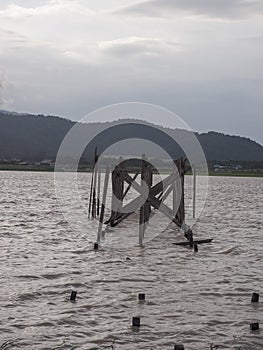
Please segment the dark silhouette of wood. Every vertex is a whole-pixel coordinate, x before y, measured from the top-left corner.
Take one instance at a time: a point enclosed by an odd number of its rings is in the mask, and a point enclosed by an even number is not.
[[[99,221],[98,231],[97,238],[97,242],[100,242],[102,235],[102,230],[104,218],[105,209],[105,205],[107,196],[108,185],[109,181],[109,172],[110,174],[109,166],[107,166],[105,174],[104,183],[103,193],[102,198],[100,214]]]
[[[174,171],[162,180],[153,185],[153,174],[154,168],[146,159],[144,154],[141,161],[141,169],[132,177],[124,166],[124,162],[120,162],[113,170],[111,174],[112,188],[112,193],[111,214],[109,219],[104,223],[113,227],[118,225],[139,209],[139,244],[143,243],[146,226],[149,221],[151,214],[151,208],[157,209],[184,232],[185,237],[187,240],[186,244],[193,248],[196,242],[193,238],[193,232],[185,223],[184,183],[184,177],[187,170],[187,164],[185,159],[181,158],[174,161],[176,168]],[[95,183],[100,182],[100,172],[95,166],[94,170],[93,189],[93,198],[92,215],[99,215],[98,242],[102,236],[102,227],[104,219],[105,209],[105,203],[107,192],[109,177],[109,169],[106,171],[101,209],[99,214],[98,203],[100,194],[100,185]],[[132,187],[138,192],[138,196],[125,205],[122,202]],[[164,203],[167,198],[172,192],[173,198],[173,204],[172,209]],[[141,184],[135,180],[141,175]],[[98,201],[96,203],[96,189],[98,186],[98,192],[97,197]],[[97,207],[97,211],[95,214],[93,209]],[[127,185],[126,191],[125,189],[125,182]]]
[[[100,214],[100,198],[101,182],[101,168],[102,167],[98,166],[98,178],[97,193],[97,216],[101,215]]]
[[[123,166],[119,165],[113,170],[112,175],[112,210],[111,217],[109,221],[112,227],[114,222],[115,221],[119,214],[122,210],[123,204],[124,181],[122,177],[122,167]]]
[[[97,166],[95,166],[94,171],[94,183],[93,188],[92,205],[92,218],[96,218],[97,208],[96,190],[97,184]]]
[[[132,185],[133,184],[129,184],[126,189],[124,193],[123,192],[122,200],[125,198],[130,189]],[[133,181],[135,181],[137,177],[139,174],[140,173],[136,173],[133,178]]]
[[[92,176],[90,190],[89,204],[88,213],[88,214],[89,219],[92,212],[92,217],[93,217],[93,215],[92,210],[93,212],[93,206],[94,188],[94,175],[96,163],[98,159],[97,152],[97,147],[95,147],[94,153],[94,157],[92,167],[93,173],[92,171]]]

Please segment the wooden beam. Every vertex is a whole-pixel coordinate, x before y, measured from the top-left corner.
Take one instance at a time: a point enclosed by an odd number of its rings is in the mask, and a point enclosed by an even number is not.
[[[113,219],[115,220],[111,220],[111,218],[104,223],[108,224],[110,221],[113,228],[126,219],[131,215],[134,213],[134,208],[138,208],[141,201],[141,195],[123,207],[123,213],[118,213],[118,215]],[[176,174],[171,174],[162,181],[161,181],[152,187],[149,192],[154,196],[158,195],[160,191],[162,193],[176,178]],[[137,192],[141,193],[140,187],[142,187],[140,185],[133,180],[126,170],[122,170],[122,176],[127,183],[132,187],[134,183],[137,188]]]
[[[172,221],[178,226],[181,227],[181,223],[178,219],[173,216],[173,214],[172,210],[154,196],[150,190],[149,194],[148,199],[153,207],[156,209],[158,209]],[[143,196],[145,196],[145,195],[142,190],[140,185],[134,181],[132,185],[136,190],[138,192]],[[132,180],[132,179],[127,172],[123,174],[125,181],[127,181],[129,184]]]
[[[92,217],[95,218],[96,218],[96,214],[97,210],[96,206],[97,204],[96,195],[97,179],[97,167],[95,164],[94,173],[94,182],[93,189],[92,204],[92,208],[91,213],[92,211]]]
[[[125,198],[132,185],[130,184],[128,184],[128,185],[124,193],[123,192],[122,200]],[[135,181],[137,177],[139,174],[140,173],[136,173],[133,178],[132,180]]]
[[[97,237],[97,242],[100,242],[102,235],[102,229],[104,217],[106,200],[107,194],[108,185],[109,179],[109,172],[110,174],[109,166],[107,166],[105,174],[104,183],[103,193],[101,207],[100,213],[98,230]]]
[[[98,166],[98,179],[97,194],[97,216],[99,216],[100,212],[100,199],[101,183],[101,168],[99,164]]]

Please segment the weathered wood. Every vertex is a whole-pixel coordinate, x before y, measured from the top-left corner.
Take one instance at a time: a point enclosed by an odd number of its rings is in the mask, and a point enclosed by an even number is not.
[[[96,213],[97,209],[96,207],[97,203],[96,196],[97,178],[97,167],[95,164],[94,173],[94,182],[93,189],[92,206],[92,218],[96,218]]]
[[[175,161],[178,171],[174,171],[164,179],[153,185],[153,169],[150,163],[147,162],[143,154],[141,166],[141,185],[136,180],[138,173],[131,177],[128,172],[121,163],[112,171],[112,210],[110,218],[104,223],[110,223],[111,227],[119,224],[139,209],[139,243],[143,244],[145,229],[150,217],[151,207],[157,209],[172,222],[185,231],[185,236],[188,241],[186,244],[193,246],[193,235],[189,235],[192,231],[185,225],[184,190],[184,177],[186,170],[186,161],[182,158]],[[123,207],[123,200],[132,187],[138,192],[138,196]],[[173,205],[171,210],[164,202],[172,191],[173,195]],[[129,185],[124,192],[124,181]],[[100,225],[102,225],[103,217],[100,216]],[[99,233],[97,238],[100,239]]]
[[[172,221],[178,226],[181,227],[181,223],[178,219],[173,217],[173,213],[171,209],[165,205],[162,201],[157,199],[150,191],[149,194],[148,199],[152,206],[156,209],[158,209]],[[144,196],[143,190],[142,190],[140,185],[134,181],[132,184],[132,185],[135,189],[138,192],[142,195]],[[123,176],[126,182],[130,183],[132,182],[132,179],[127,172],[123,172]]]
[[[203,239],[201,240],[195,240],[194,239],[193,244],[195,243],[200,244],[209,243],[213,241],[213,239]],[[182,241],[184,242],[179,242],[171,243],[175,245],[185,246],[189,246],[190,244],[190,242],[188,241]]]
[[[98,230],[97,237],[97,242],[100,242],[102,235],[102,230],[104,218],[105,208],[106,201],[107,195],[108,186],[109,180],[109,172],[110,174],[109,166],[107,166],[105,174],[104,183],[103,193],[101,207],[100,213]]]
[[[196,212],[196,169],[194,165],[192,170],[193,174],[193,217],[195,220]]]
[[[175,163],[177,167],[180,178],[180,181],[177,181],[176,184],[176,194],[178,197],[179,193],[180,192],[181,192],[180,199],[179,207],[177,211],[176,216],[177,220],[179,221],[181,225],[184,223],[185,219],[185,214],[184,195],[184,177],[186,170],[186,165],[185,167],[186,162],[187,161],[182,158],[176,160]],[[178,186],[180,186],[180,191],[178,187]]]
[[[133,214],[134,210],[134,208],[138,208],[141,201],[141,195],[123,207],[123,213],[119,213],[112,222],[109,218],[105,223],[105,224],[109,223],[111,221],[111,226],[114,227],[126,219],[131,215]],[[161,181],[152,187],[149,192],[151,195],[156,196],[159,194],[159,191],[163,192],[170,184],[175,179],[175,175],[171,174],[162,181]],[[127,183],[131,186],[134,186],[135,183],[137,187],[138,185],[137,189],[140,189],[140,185],[133,180],[127,172],[128,171],[124,170],[122,172],[122,176]],[[140,193],[141,190],[136,191]]]
[[[97,216],[99,216],[100,212],[100,199],[101,183],[101,168],[99,164],[98,166],[98,179],[97,194]]]
[[[180,228],[182,226],[180,221],[175,217],[174,217],[172,209],[171,209],[155,197],[150,195],[149,198],[149,200],[152,206],[156,209],[157,209],[167,217]]]
[[[122,166],[119,164],[120,165],[116,166],[112,173],[112,209],[111,216],[109,220],[109,221],[112,227],[114,223],[114,221],[122,211],[122,204],[123,198],[122,200],[124,188],[124,182],[122,176]]]
[[[141,179],[145,184],[147,188],[147,190],[149,193],[152,186],[153,177],[152,176],[152,167],[146,160],[146,158],[144,154],[142,157],[142,162]],[[148,223],[150,215],[151,210],[151,206],[148,200],[147,198],[143,206],[144,214],[144,223]]]
[[[130,189],[132,185],[133,184],[129,184],[126,189],[124,193],[123,192],[122,200],[125,198]],[[140,173],[136,173],[133,178],[133,181],[135,181],[137,177],[139,174]]]
[[[93,169],[92,175],[90,189],[89,203],[88,214],[89,219],[91,214],[92,201],[93,191],[94,175],[94,171]]]
[[[173,190],[174,186],[174,183],[172,183],[163,194],[161,198],[157,198],[160,200],[165,201],[170,194]]]
[[[90,218],[93,203],[92,202],[94,191],[94,176],[95,166],[98,159],[97,152],[97,147],[95,147],[94,153],[94,157],[92,165],[92,176],[90,190],[89,204],[88,213],[88,217]]]
[[[175,178],[175,174],[171,174],[162,181],[161,181],[155,185],[151,188],[150,187],[149,194],[150,194],[154,196],[158,195],[158,193],[162,191],[162,192],[165,191]],[[125,181],[130,184],[136,191],[140,193],[142,192],[141,187],[136,181],[133,181],[133,180],[126,170],[123,170],[122,172],[122,176]]]

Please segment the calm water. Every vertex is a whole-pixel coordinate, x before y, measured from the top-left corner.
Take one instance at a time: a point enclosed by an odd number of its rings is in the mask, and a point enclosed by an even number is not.
[[[183,343],[186,350],[208,349],[211,343],[220,345],[219,349],[240,349],[258,350],[263,349],[263,211],[262,203],[263,193],[263,179],[214,177],[210,179],[208,200],[203,214],[195,228],[196,237],[214,237],[214,243],[200,246],[197,255],[193,251],[171,244],[179,239],[179,233],[170,228],[142,248],[130,245],[117,247],[105,244],[102,250],[94,253],[93,244],[96,238],[97,222],[90,221],[88,229],[80,224],[76,233],[63,217],[57,204],[52,173],[0,172],[1,196],[0,200],[1,284],[0,311],[0,344],[7,340],[15,341],[12,349],[51,349],[65,342],[61,349],[69,349],[75,344],[78,349],[107,348],[115,340],[115,349],[173,349],[175,343]],[[132,219],[108,235],[120,236],[133,230]],[[82,196],[87,203],[88,195],[86,183],[88,175],[82,174],[80,180],[82,184]],[[142,325],[139,331],[132,329],[131,320],[133,316],[140,316]],[[256,305],[250,303],[252,291],[261,292],[261,302]],[[253,320],[261,323],[261,332],[251,332],[249,325]],[[79,291],[75,304],[67,300],[72,289]],[[69,197],[68,209],[79,215],[77,203],[71,203]],[[136,296],[140,292],[146,292],[146,303],[139,303]],[[156,230],[162,231],[161,220],[154,224]]]

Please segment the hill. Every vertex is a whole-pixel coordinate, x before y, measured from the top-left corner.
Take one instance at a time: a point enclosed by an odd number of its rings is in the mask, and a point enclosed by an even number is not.
[[[73,121],[59,117],[52,116],[21,114],[0,111],[0,159],[19,159],[29,161],[40,161],[44,159],[55,159],[56,154],[63,139],[67,133],[75,123]],[[263,146],[247,138],[227,135],[213,131],[206,133],[195,133],[203,148],[208,160],[213,161],[256,161],[263,162]],[[140,155],[142,152],[141,143],[130,139],[121,148],[122,152],[120,152],[120,147],[113,146],[108,153],[114,155],[125,154],[129,154],[129,150],[132,144],[132,149]],[[157,148],[144,144],[144,150],[147,154],[156,158],[164,158],[163,153]],[[82,124],[89,134],[93,135],[103,128],[103,124],[99,123],[91,123],[89,124]],[[188,133],[182,130],[164,129],[170,134],[183,136]],[[178,157],[183,154],[179,147],[174,151]],[[107,126],[115,125],[113,121],[112,123],[107,123]]]

